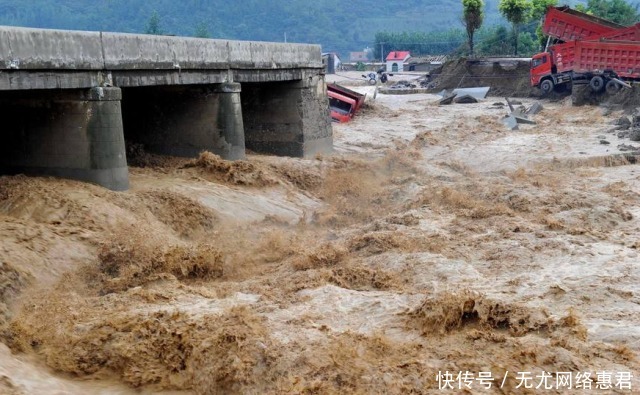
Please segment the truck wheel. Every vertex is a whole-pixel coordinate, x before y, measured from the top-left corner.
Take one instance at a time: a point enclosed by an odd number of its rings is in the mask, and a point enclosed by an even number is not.
[[[620,89],[620,85],[614,81],[613,80],[609,80],[606,84],[605,88],[607,93],[610,94],[616,94]]]
[[[604,79],[600,76],[595,76],[590,80],[589,85],[593,92],[597,93],[601,91],[604,87],[605,86]]]
[[[554,88],[554,85],[552,81],[548,79],[543,81],[542,81],[540,85],[540,88],[544,94],[548,94],[552,92]]]

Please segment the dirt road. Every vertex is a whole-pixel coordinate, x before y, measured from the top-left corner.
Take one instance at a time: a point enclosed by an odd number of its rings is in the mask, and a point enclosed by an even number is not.
[[[608,131],[619,112],[606,115],[597,107],[571,107],[570,102],[544,103],[545,109],[535,117],[538,124],[510,132],[499,120],[507,111],[491,104],[501,99],[489,98],[479,103],[438,107],[434,95],[379,95],[349,124],[334,125],[336,154],[308,160],[251,155],[246,162],[229,163],[207,153],[196,160],[151,158],[152,167],[131,168],[131,191],[119,193],[72,181],[17,176],[0,178],[0,286],[3,344],[0,353],[0,392],[16,394],[83,393],[330,393],[574,393],[577,385],[590,385],[594,393],[635,393],[640,391],[640,258],[640,167],[612,156],[623,141]],[[353,87],[372,96],[371,86]]]

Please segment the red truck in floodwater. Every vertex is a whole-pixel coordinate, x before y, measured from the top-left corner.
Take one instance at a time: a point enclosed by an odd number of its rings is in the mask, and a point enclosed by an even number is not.
[[[547,52],[532,56],[530,76],[531,85],[538,87],[545,93],[570,86],[574,83],[588,83],[593,91],[599,92],[604,89],[612,93],[620,89],[619,79],[635,80],[640,78],[640,24],[629,27],[625,27],[606,20],[563,7],[550,7],[547,12],[543,26],[543,32],[552,38],[566,42],[550,46]]]
[[[327,84],[327,93],[329,97],[329,101],[331,117],[334,122],[344,123],[350,121],[363,104],[366,96],[357,92],[336,84]]]

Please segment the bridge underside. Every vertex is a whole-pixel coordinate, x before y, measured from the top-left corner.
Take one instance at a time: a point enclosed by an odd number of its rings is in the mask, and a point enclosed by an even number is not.
[[[0,133],[0,172],[7,173],[45,174],[90,181],[118,191],[128,187],[126,142],[142,144],[146,150],[162,154],[192,157],[206,149],[231,160],[243,158],[247,147],[258,152],[304,157],[331,150],[332,137],[327,98],[322,73],[321,50],[319,45],[240,41],[147,35],[20,28],[0,26],[0,113],[3,123]]]
[[[4,174],[22,173],[36,175],[49,175],[92,182],[114,190],[128,189],[128,173],[126,155],[126,143],[141,144],[146,151],[166,155],[193,157],[206,150],[230,160],[242,159],[245,155],[245,147],[260,153],[301,157],[307,157],[332,150],[332,136],[323,77],[318,75],[294,81],[268,81],[276,74],[236,75],[237,79],[256,80],[260,82],[208,83],[186,84],[184,74],[179,85],[155,85],[171,82],[167,73],[143,77],[118,74],[111,77],[122,86],[75,89],[51,89],[63,79],[41,78],[26,79],[16,73],[11,80],[14,87],[21,85],[23,90],[0,90],[0,114],[5,125],[0,133],[0,171]],[[104,83],[104,76],[83,72],[84,77],[77,80],[89,83]],[[0,79],[8,80],[6,71]]]

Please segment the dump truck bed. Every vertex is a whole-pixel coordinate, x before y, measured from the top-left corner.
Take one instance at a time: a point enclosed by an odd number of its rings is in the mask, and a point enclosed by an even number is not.
[[[565,6],[562,7],[550,7],[547,12],[543,26],[543,33],[554,38],[565,42],[582,39],[596,39],[605,34],[622,29],[626,27],[601,18],[577,11]]]
[[[607,70],[611,70],[623,78],[629,78],[636,79],[640,78],[640,42],[628,41],[593,41],[580,40],[557,45],[550,47],[551,52],[558,72],[572,71],[576,73],[582,73],[601,72]]]

